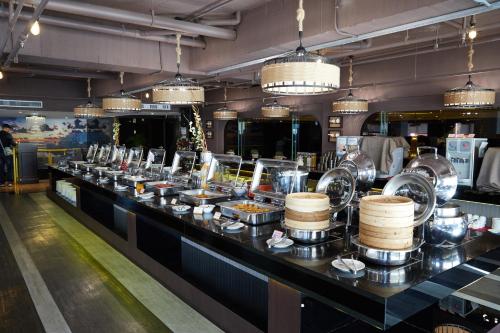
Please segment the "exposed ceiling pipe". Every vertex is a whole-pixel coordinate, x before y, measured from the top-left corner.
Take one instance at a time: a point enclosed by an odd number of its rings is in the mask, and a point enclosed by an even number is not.
[[[5,72],[20,73],[32,74],[37,75],[52,76],[74,78],[82,78],[105,79],[116,79],[116,75],[114,74],[99,73],[93,72],[69,71],[60,70],[44,69],[25,67],[11,67],[3,69]]]
[[[493,10],[500,9],[500,0],[488,7],[484,6],[479,6],[433,17],[391,27],[385,28],[362,34],[356,36],[348,37],[324,43],[308,46],[306,47],[310,51],[314,51],[348,44],[366,39],[374,38],[386,35],[408,30],[457,19],[472,15],[482,14]],[[256,65],[258,65],[273,58],[287,55],[289,51],[253,60],[248,61],[238,64],[220,68],[215,70],[209,71],[206,75],[214,75],[222,73],[229,72]]]
[[[9,39],[9,35],[12,34],[14,28],[17,22],[20,13],[24,5],[25,0],[20,0],[17,4],[17,5],[16,9],[12,12],[13,8],[13,1],[9,2],[9,9],[4,9],[7,11],[8,19],[8,28],[5,34],[5,38],[3,40],[1,45],[0,46],[0,56],[2,55]]]
[[[36,7],[33,13],[31,18],[26,25],[23,31],[19,36],[16,41],[14,46],[11,50],[7,58],[3,63],[3,67],[7,67],[11,64],[14,59],[18,54],[20,50],[24,45],[29,35],[31,27],[39,18],[46,6],[49,0],[41,0]]]
[[[141,36],[169,36],[171,35],[172,36],[176,35],[176,32],[171,30],[150,30],[148,31],[140,31]],[[198,38],[199,36],[200,35],[188,34],[183,34],[183,36],[188,36],[194,38]],[[181,45],[182,43],[182,38],[181,40]],[[175,37],[174,40],[175,42]]]
[[[236,32],[230,29],[215,27],[205,25],[171,18],[162,16],[155,16],[153,17],[149,14],[138,13],[120,9],[96,5],[80,2],[64,0],[51,0],[47,7],[48,10],[83,16],[91,17],[104,20],[114,21],[126,24],[133,24],[137,25],[176,31],[183,33],[197,34],[210,37],[222,39],[233,40],[236,38]],[[44,0],[28,0],[28,2],[35,5]]]
[[[200,23],[212,26],[235,26],[240,24],[241,20],[241,12],[237,11],[234,18],[222,19],[204,19],[199,21]]]
[[[195,11],[188,15],[184,18],[186,21],[191,21],[196,20],[214,11],[215,10],[220,8],[231,2],[233,0],[217,0]]]
[[[43,16],[39,18],[39,23],[55,26],[79,30],[82,30],[112,35],[132,38],[148,40],[162,42],[172,44],[176,44],[176,37],[160,36],[144,36],[139,30],[131,30],[92,23],[77,21],[69,19],[47,16]],[[206,43],[201,40],[182,38],[181,41],[181,45],[202,48],[206,47]],[[8,10],[0,8],[0,16],[8,16]],[[18,17],[22,20],[29,20],[30,16],[27,14],[22,14]]]

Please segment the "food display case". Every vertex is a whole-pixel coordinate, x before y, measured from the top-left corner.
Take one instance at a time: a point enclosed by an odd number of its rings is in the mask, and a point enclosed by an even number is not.
[[[159,149],[151,148],[148,153],[145,164],[144,165],[144,169],[147,174],[152,177],[158,176],[162,173],[165,161],[166,151],[163,149]]]
[[[112,147],[112,149],[109,160],[110,165],[113,170],[119,170],[121,167],[122,163],[125,158],[126,152],[126,146],[118,146],[116,145]]]
[[[446,138],[446,158],[454,165],[458,178],[458,185],[462,185],[470,187],[473,187],[474,183],[474,176],[475,168],[477,167],[478,157],[481,157],[488,144],[488,139],[484,138]]]
[[[229,199],[231,195],[219,192],[205,190],[203,189],[195,189],[193,190],[188,190],[179,192],[179,197],[180,201],[190,204],[197,205],[213,204]]]
[[[207,182],[210,189],[220,191],[230,194],[233,188],[239,185],[238,180],[242,159],[240,156],[235,155],[217,154],[213,154],[207,176]]]
[[[105,144],[107,145],[102,145],[99,149],[97,156],[97,163],[101,166],[106,166],[108,163],[112,147],[110,146],[112,145]]]
[[[126,165],[128,169],[132,172],[136,171],[141,166],[143,154],[143,148],[141,147],[133,147],[128,150],[126,161]]]
[[[190,180],[192,175],[196,159],[196,153],[191,151],[176,151],[174,157],[171,167],[169,176],[169,180],[175,182],[187,184]]]

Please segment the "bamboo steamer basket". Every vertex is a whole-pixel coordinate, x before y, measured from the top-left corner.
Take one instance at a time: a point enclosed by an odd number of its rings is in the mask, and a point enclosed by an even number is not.
[[[379,195],[363,197],[360,203],[360,230],[359,234],[360,242],[368,246],[376,248],[392,250],[399,250],[407,248],[411,246],[413,242],[414,212],[414,204],[412,200],[408,198],[399,196],[392,196]]]

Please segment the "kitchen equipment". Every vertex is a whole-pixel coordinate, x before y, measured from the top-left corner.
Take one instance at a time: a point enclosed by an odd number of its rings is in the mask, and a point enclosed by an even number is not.
[[[237,184],[242,161],[241,156],[220,154],[213,154],[211,159],[207,177],[207,182],[210,188],[219,190],[225,192],[230,192]]]
[[[327,228],[323,229],[315,230],[308,230],[293,228],[288,227],[283,224],[282,226],[286,231],[287,236],[301,243],[310,244],[320,243],[325,241],[329,238],[332,228],[331,226]]]
[[[89,146],[86,156],[86,159],[87,163],[94,163],[98,149],[98,144],[93,144]]]
[[[144,165],[144,169],[148,171],[153,178],[153,175],[157,175],[161,174],[162,171],[164,166],[165,161],[166,151],[163,149],[150,148],[152,149],[149,149],[145,164]]]
[[[488,139],[484,138],[446,138],[446,157],[454,167],[457,173],[458,185],[464,185],[472,188],[474,184],[474,174],[478,158],[481,157],[488,144]]]
[[[365,264],[360,261],[352,259],[343,259],[342,256],[338,255],[336,260],[332,261],[332,266],[337,269],[344,272],[349,272],[352,274],[357,274],[357,273],[365,268]]]
[[[182,184],[172,183],[168,181],[154,181],[152,182],[148,182],[144,183],[146,190],[154,192],[157,196],[165,196],[174,195],[178,193],[180,191],[184,190],[185,188]]]
[[[132,171],[136,170],[137,169],[141,166],[143,153],[143,148],[141,147],[133,147],[128,150],[126,161],[127,168]]]
[[[295,182],[297,180],[299,188],[304,182],[304,178],[307,177],[307,172],[297,173],[298,167],[297,162],[293,161],[266,159],[257,160],[253,175],[250,191],[253,193],[257,200],[263,198],[271,199],[277,204],[284,204],[284,201],[287,194],[293,192],[296,188]],[[260,184],[266,182],[264,181],[271,182],[272,186],[269,191],[263,190],[259,187]]]
[[[338,136],[336,139],[336,154],[338,158],[339,159],[340,159],[347,153],[358,150],[361,145],[363,138],[362,136]]]
[[[247,194],[248,190],[246,186],[242,186],[240,187],[236,187],[232,188],[232,193],[237,197],[241,197]]]
[[[436,215],[426,223],[424,235],[427,242],[434,245],[459,244],[466,236],[468,229],[468,223],[466,214],[462,214],[455,217],[440,217]]]
[[[315,192],[326,194],[330,199],[330,204],[333,214],[341,211],[350,203],[354,196],[355,192],[355,184],[356,182],[352,174],[347,168],[337,167],[326,172],[320,179],[317,184]]]
[[[452,203],[446,203],[446,204],[440,207],[436,207],[434,213],[436,216],[443,217],[455,217],[460,215],[461,214],[461,210],[459,205]]]
[[[121,179],[124,175],[125,174],[124,171],[116,170],[108,170],[104,172],[107,177],[111,178],[115,182]]]
[[[385,266],[367,267],[365,276],[368,281],[379,284],[380,286],[389,287],[402,286],[407,285],[411,282],[416,278],[418,274],[418,270],[416,265],[409,264],[399,267],[389,266]]]
[[[413,243],[410,247],[400,250],[392,250],[376,248],[367,246],[361,243],[358,235],[356,235],[351,237],[351,242],[357,249],[360,257],[365,258],[366,260],[376,264],[387,266],[392,266],[401,265],[409,261],[415,254],[419,252],[422,245],[423,245],[424,241],[414,237]]]
[[[110,163],[113,170],[120,170],[122,163],[125,158],[126,150],[126,146],[120,146],[114,145],[112,148],[111,153],[109,159],[109,163]]]
[[[392,178],[385,186],[382,192],[383,195],[395,195],[407,197],[414,201],[414,212],[415,226],[421,225],[423,223],[433,214],[436,202],[436,196],[434,188],[424,176],[416,173],[403,173]]]
[[[454,196],[458,183],[458,179],[456,171],[453,165],[445,158],[437,154],[437,148],[433,147],[424,146],[422,147],[417,147],[417,157],[409,162],[405,169],[404,168],[403,173],[415,173],[424,176],[434,187],[436,195],[436,203],[438,206],[442,206]],[[433,153],[420,154],[424,150],[432,150]]]
[[[219,192],[214,192],[202,189],[194,189],[196,190],[179,191],[179,197],[180,201],[191,204],[197,205],[212,204],[229,199],[230,195]]]
[[[127,185],[128,186],[136,188],[137,186],[137,184],[144,184],[144,183],[152,181],[152,179],[143,176],[139,176],[127,175],[123,177],[122,178],[123,183]]]
[[[111,152],[111,146],[108,144],[106,144],[101,146],[98,152],[97,161],[97,163],[101,166],[106,166],[108,162],[109,157]]]
[[[376,174],[376,168],[374,163],[370,156],[364,152],[360,150],[356,150],[348,153],[343,156],[339,163],[339,167],[343,167],[349,170],[353,176],[356,181],[356,190],[361,192],[365,192],[370,191],[372,187],[375,180]]]
[[[435,274],[438,274],[446,270],[448,270],[461,264],[465,262],[467,258],[466,252],[464,247],[443,248],[444,247],[431,247],[429,251],[426,252],[423,258],[425,271]]]
[[[174,212],[179,213],[184,213],[190,211],[191,207],[187,205],[175,205],[171,207]]]
[[[169,177],[172,180],[176,182],[185,183],[187,184],[190,180],[192,175],[195,163],[196,157],[196,153],[191,151],[176,151],[172,162],[171,171]]]
[[[254,225],[258,225],[275,221],[279,221],[282,217],[284,209],[274,205],[261,203],[249,200],[238,200],[236,201],[221,202],[217,204],[219,205],[222,215],[232,218],[236,218],[246,223]],[[234,207],[237,205],[250,205],[268,210],[269,211],[263,212],[253,212],[243,211]]]
[[[199,206],[203,209],[203,213],[208,214],[212,213],[213,209],[214,211],[215,205],[211,204],[206,204],[208,205],[201,205]]]

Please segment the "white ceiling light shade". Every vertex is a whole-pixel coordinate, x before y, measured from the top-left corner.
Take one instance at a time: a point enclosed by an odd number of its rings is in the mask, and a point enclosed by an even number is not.
[[[40,26],[38,20],[32,24],[32,25],[30,29],[30,33],[35,36],[37,36],[39,35],[41,31]]]
[[[46,118],[45,116],[33,115],[29,115],[31,116],[26,116],[26,128],[30,130],[31,131],[37,132],[41,131],[41,126],[46,123]]]
[[[303,0],[299,0],[299,7],[297,11],[297,18],[299,29],[299,46],[294,52],[287,56],[273,59],[266,61],[261,71],[261,86],[263,91],[271,94],[290,95],[316,95],[330,93],[338,89],[340,81],[340,70],[338,66],[329,63],[325,57],[307,52],[302,44],[303,28],[303,21],[305,17],[305,12],[303,9]]]
[[[89,77],[87,80],[87,87],[88,103],[76,106],[73,110],[75,118],[97,118],[104,117],[105,114],[103,109],[99,106],[93,103],[91,99],[91,83],[90,85],[91,80]]]
[[[348,78],[349,86],[349,91],[347,96],[337,100],[332,103],[332,113],[351,115],[363,113],[368,111],[368,102],[366,99],[356,98],[352,93],[351,89],[353,81],[353,59],[352,55],[349,59],[349,80]]]
[[[272,118],[281,118],[288,117],[290,114],[290,110],[289,106],[282,105],[277,102],[277,100],[275,100],[271,103],[269,103],[261,107],[261,113],[263,117]]]
[[[200,86],[194,81],[183,77],[180,73],[181,49],[180,45],[181,33],[176,33],[177,45],[176,49],[177,59],[177,73],[174,80],[163,83],[153,88],[153,102],[158,103],[165,103],[173,105],[195,105],[204,103],[205,99],[204,92],[204,88]]]
[[[235,110],[229,109],[226,104],[227,102],[227,87],[224,87],[224,106],[220,108],[213,112],[213,119],[218,120],[236,120],[238,117],[238,112]]]
[[[492,108],[495,103],[495,91],[492,89],[484,88],[473,83],[471,79],[471,75],[469,74],[468,81],[464,87],[462,87],[451,89],[445,92],[444,97],[444,106],[449,108],[462,109],[489,108]],[[473,58],[474,52],[473,43],[475,36],[471,37],[469,33],[469,47],[467,55],[468,61],[467,65],[469,73],[471,73],[474,66],[473,63]],[[470,26],[475,29],[475,22],[471,18]]]
[[[123,89],[123,83],[124,73],[120,71],[120,83],[122,88],[119,95],[115,96],[110,96],[103,98],[103,108],[106,112],[113,113],[126,113],[130,112],[139,111],[142,109],[142,103],[140,99],[133,96],[125,93]]]

